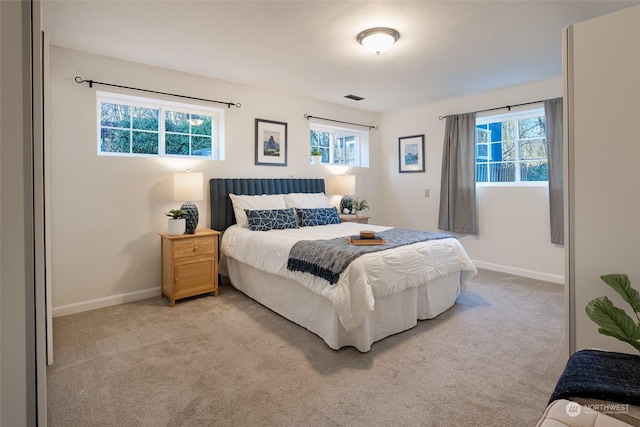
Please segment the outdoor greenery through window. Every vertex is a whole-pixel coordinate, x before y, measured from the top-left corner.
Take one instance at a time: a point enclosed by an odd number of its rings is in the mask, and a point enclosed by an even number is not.
[[[517,183],[548,182],[548,168],[546,134],[546,122],[543,108],[525,112],[513,113],[476,119],[476,183]]]
[[[368,166],[368,131],[341,128],[330,126],[312,124],[310,128],[310,151],[319,150],[322,154],[322,164],[359,166]]]
[[[213,159],[223,159],[222,136],[224,111],[220,109],[152,99],[98,92],[98,153],[112,155],[182,156],[206,157]]]

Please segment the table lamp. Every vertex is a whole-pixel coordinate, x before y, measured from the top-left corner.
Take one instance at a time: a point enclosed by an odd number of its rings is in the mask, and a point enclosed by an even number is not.
[[[173,180],[174,190],[174,200],[184,202],[180,208],[187,212],[186,221],[186,234],[194,234],[198,223],[199,217],[197,206],[192,202],[203,200],[203,172],[175,172]]]
[[[356,179],[356,175],[345,175],[336,175],[336,194],[343,196],[340,202],[340,213],[344,213],[346,208],[351,214],[352,210],[351,207],[352,197],[355,193]]]

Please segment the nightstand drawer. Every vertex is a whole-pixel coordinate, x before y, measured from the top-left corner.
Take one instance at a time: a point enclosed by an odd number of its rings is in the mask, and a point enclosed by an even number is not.
[[[173,241],[174,257],[177,258],[181,258],[215,253],[216,248],[214,246],[215,242],[212,238],[202,237],[200,238],[196,238]]]

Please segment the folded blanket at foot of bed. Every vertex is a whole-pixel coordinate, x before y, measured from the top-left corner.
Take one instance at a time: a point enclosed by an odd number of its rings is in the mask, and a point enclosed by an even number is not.
[[[558,399],[565,399],[573,397],[591,398],[633,405],[640,405],[640,355],[636,355],[587,349],[579,351],[573,354],[568,361],[564,371],[558,382],[549,402],[550,403]]]
[[[375,234],[375,236],[385,240],[385,244],[373,246],[357,246],[349,244],[348,236],[326,240],[302,240],[295,243],[290,252],[287,266],[287,270],[306,272],[325,279],[331,284],[337,283],[340,275],[354,259],[365,254],[389,249],[424,241],[454,238],[454,236],[446,233],[419,231],[400,228],[392,228]]]

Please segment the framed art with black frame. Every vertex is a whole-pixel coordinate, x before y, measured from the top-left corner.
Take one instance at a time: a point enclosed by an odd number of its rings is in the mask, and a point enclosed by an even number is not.
[[[287,166],[287,123],[260,119],[255,119],[255,165]]]
[[[415,135],[413,136],[399,137],[399,173],[421,172],[425,172],[424,143],[424,135]]]

